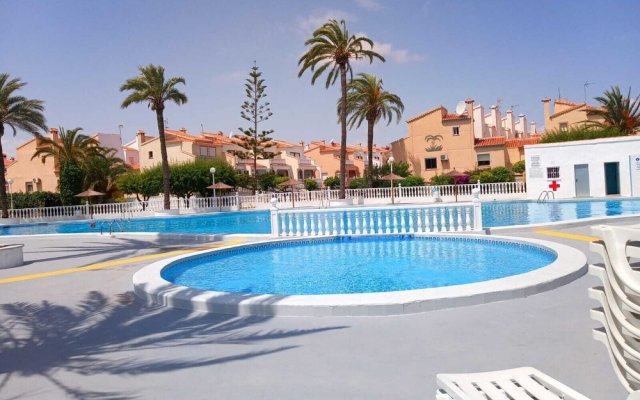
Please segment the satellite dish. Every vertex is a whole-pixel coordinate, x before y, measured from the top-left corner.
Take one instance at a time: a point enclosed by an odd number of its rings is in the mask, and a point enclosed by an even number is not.
[[[466,110],[466,105],[464,101],[459,101],[456,106],[456,113],[460,115],[464,113]]]

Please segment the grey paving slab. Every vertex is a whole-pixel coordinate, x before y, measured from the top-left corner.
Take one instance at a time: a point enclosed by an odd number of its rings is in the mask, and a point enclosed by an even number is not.
[[[215,399],[434,399],[436,372],[468,372],[528,366],[534,366],[594,399],[625,399],[625,393],[615,377],[603,346],[591,338],[591,329],[596,326],[589,318],[589,308],[595,305],[587,298],[587,288],[598,282],[588,275],[560,288],[526,298],[469,307],[392,317],[254,318],[224,317],[142,305],[131,296],[131,277],[141,263],[0,285],[0,399]],[[0,271],[0,278],[67,268],[166,250],[157,245],[104,239],[59,239],[48,241],[24,239],[28,265],[12,271]],[[517,235],[565,243],[584,251],[594,262],[598,258],[588,253],[587,242],[543,236],[526,229]],[[588,227],[571,227],[565,231],[590,236]]]

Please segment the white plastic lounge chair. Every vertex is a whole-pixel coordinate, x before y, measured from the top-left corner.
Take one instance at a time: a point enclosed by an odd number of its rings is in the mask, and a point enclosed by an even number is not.
[[[566,400],[589,400],[588,398],[554,379],[533,368],[525,367],[506,370],[465,374],[437,374],[437,384],[440,389],[436,395],[436,400]]]
[[[633,270],[629,264],[627,252],[628,243],[640,239],[640,230],[621,227],[604,226],[592,227],[592,231],[600,236],[604,243],[604,248],[605,252],[599,251],[596,245],[590,247],[597,251],[603,257],[608,275],[611,280],[615,277],[617,281],[623,283],[627,293],[638,296],[640,296],[640,272]],[[634,254],[638,251],[630,247],[630,249]]]

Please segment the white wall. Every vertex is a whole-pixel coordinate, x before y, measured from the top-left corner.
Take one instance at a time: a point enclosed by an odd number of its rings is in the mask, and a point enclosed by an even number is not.
[[[554,180],[560,185],[555,194],[555,198],[576,198],[574,165],[581,164],[589,164],[589,184],[591,197],[606,197],[604,162],[619,162],[620,196],[640,196],[640,138],[636,136],[627,137],[547,144],[529,145],[525,146],[526,178],[528,199],[537,199],[542,190],[550,190],[549,185]],[[547,167],[560,167],[560,177],[555,179],[547,179]]]

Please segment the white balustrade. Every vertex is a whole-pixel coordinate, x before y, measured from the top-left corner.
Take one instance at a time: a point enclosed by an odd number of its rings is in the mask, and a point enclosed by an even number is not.
[[[340,208],[318,209],[271,209],[272,235],[276,237],[302,237],[313,236],[382,234],[397,233],[430,233],[476,231],[482,230],[481,202],[475,199],[473,202],[465,203],[429,205],[403,205],[387,207]]]

